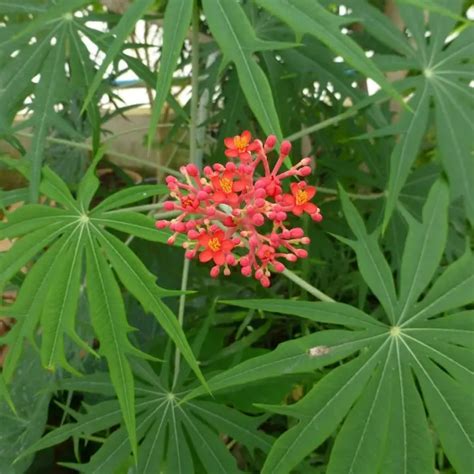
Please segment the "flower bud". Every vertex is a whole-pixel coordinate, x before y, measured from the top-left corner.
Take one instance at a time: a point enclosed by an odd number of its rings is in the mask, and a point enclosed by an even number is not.
[[[249,266],[250,261],[248,257],[243,257],[240,259],[240,263],[242,267],[246,267]]]
[[[304,230],[301,228],[297,227],[290,230],[290,234],[291,238],[300,238],[304,236]]]
[[[287,219],[287,214],[285,212],[281,211],[277,213],[276,214],[276,219],[279,221],[283,221]]]
[[[252,220],[253,224],[257,226],[260,226],[264,224],[265,220],[263,215],[259,213],[255,213],[257,214],[253,215]]]
[[[273,149],[275,145],[277,140],[275,135],[269,135],[266,140],[264,146],[265,147],[265,151],[269,151]]]
[[[268,277],[264,276],[261,279],[260,277],[260,282],[263,287],[268,288],[270,285],[270,281]]]
[[[280,154],[284,156],[286,156],[290,154],[291,150],[292,147],[290,142],[286,140],[284,140],[281,145],[280,148]]]
[[[310,175],[312,170],[310,166],[304,166],[298,171],[298,175],[304,177]]]
[[[241,272],[243,275],[249,277],[251,275],[252,271],[251,267],[249,266],[244,266],[243,268],[242,266]]]
[[[200,233],[197,231],[193,229],[188,231],[187,236],[189,239],[194,240],[198,239],[200,237]]]
[[[189,175],[194,177],[198,176],[199,172],[199,171],[198,167],[194,164],[188,164],[187,166],[186,164],[186,169]]]
[[[175,209],[175,203],[174,203],[170,201],[165,201],[163,204],[163,208],[166,210],[170,211]]]
[[[210,271],[210,276],[213,278],[217,278],[217,277],[219,274],[220,270],[219,266],[215,265],[217,266],[213,266]]]
[[[295,253],[298,258],[307,258],[308,254],[308,252],[306,250],[302,249],[297,249],[296,248]]]
[[[193,259],[195,257],[196,253],[194,250],[187,250],[185,253],[185,257],[188,259]]]
[[[283,272],[285,270],[285,266],[280,262],[276,261],[273,264],[274,268],[276,272]]]
[[[318,212],[315,213],[311,215],[312,220],[316,221],[317,222],[321,222],[323,220],[323,216]]]
[[[203,201],[207,200],[209,196],[207,192],[202,190],[200,190],[197,194],[197,196],[196,196],[199,201]]]
[[[169,226],[169,222],[165,220],[160,220],[155,222],[155,227],[158,229],[163,229]]]

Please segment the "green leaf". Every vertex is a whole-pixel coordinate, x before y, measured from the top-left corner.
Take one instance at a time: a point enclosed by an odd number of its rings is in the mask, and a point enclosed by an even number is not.
[[[104,257],[89,234],[89,239],[86,246],[87,264],[87,290],[90,306],[92,324],[101,344],[101,351],[107,359],[110,375],[116,391],[129,437],[131,448],[136,458],[137,452],[137,445],[136,424],[134,406],[134,378],[126,354],[135,351],[128,339],[127,334],[131,329],[128,325],[120,290]]]
[[[275,43],[266,42],[257,38],[254,30],[239,3],[220,0],[203,0],[203,7],[209,27],[224,55],[225,59],[233,62],[237,70],[240,84],[249,105],[266,134],[274,134],[281,139],[282,133],[278,116],[275,106],[270,85],[266,76],[254,58],[253,53],[267,48],[279,49]]]
[[[474,283],[474,256],[468,251],[464,256],[450,265],[436,281],[423,300],[413,308],[410,312],[411,319],[407,320],[413,322],[421,318],[425,319],[433,315],[441,313],[473,302],[474,298],[472,290]]]
[[[367,58],[364,51],[348,36],[341,33],[340,28],[342,22],[340,17],[334,15],[327,11],[318,1],[308,0],[257,0],[257,3],[285,22],[296,32],[302,34],[309,34],[314,36],[329,48],[342,57],[355,68],[375,81],[393,97],[400,101],[404,100],[393,86],[371,60]]]
[[[438,181],[431,189],[423,210],[423,221],[419,223],[407,213],[405,218],[408,220],[409,228],[401,264],[401,285],[399,299],[399,324],[403,321],[408,311],[429,283],[437,269],[446,245],[448,226],[449,189],[444,182]]]
[[[387,350],[387,343],[384,343],[375,351],[365,356],[360,356],[355,360],[333,370],[327,375],[299,402],[288,407],[271,406],[267,408],[274,412],[299,418],[299,423],[284,433],[275,443],[265,463],[262,473],[267,474],[287,473],[308,454],[325,440],[335,429],[363,390],[374,369]]]
[[[62,221],[64,226],[71,222],[72,219],[77,220],[77,216],[71,215],[71,213],[60,209],[37,204],[23,205],[13,212],[8,214],[8,223],[0,223],[0,240],[6,238],[15,238],[27,234],[44,227]]]
[[[34,104],[33,105],[35,113],[34,115],[35,131],[30,149],[27,155],[27,159],[31,162],[30,191],[30,199],[34,202],[38,200],[39,192],[39,186],[41,175],[41,169],[47,134],[51,116],[54,112],[54,106],[57,100],[57,92],[61,85],[60,82],[63,78],[65,74],[64,65],[65,59],[64,40],[66,30],[62,29],[56,39],[56,43],[52,48],[45,61],[41,71],[41,80],[36,88]]]
[[[351,472],[369,473],[375,472],[380,464],[388,434],[388,423],[390,416],[390,402],[392,386],[390,370],[388,366],[391,357],[387,357],[383,366],[379,367],[371,379],[366,389],[359,399],[343,424],[335,443],[327,470],[327,474],[345,474]]]
[[[340,193],[341,203],[345,216],[352,231],[357,239],[356,241],[344,239],[344,241],[353,248],[357,255],[357,260],[359,269],[365,281],[383,306],[388,317],[391,322],[395,321],[394,313],[396,304],[396,295],[391,270],[377,242],[376,234],[368,235],[362,218],[344,190],[340,187]]]
[[[190,23],[194,4],[193,0],[169,0],[166,6],[163,23],[163,45],[161,51],[159,71],[157,77],[156,90],[156,94],[152,109],[148,134],[148,147],[151,147],[159,120],[162,108],[169,93],[175,69]]]
[[[134,29],[136,24],[152,4],[154,0],[135,0],[126,11],[113,31],[114,38],[107,50],[105,57],[90,86],[83,105],[83,112],[93,98],[98,89],[104,75],[107,69],[121,51],[125,42]]]
[[[448,87],[444,81],[441,70],[440,75],[433,80],[433,90],[437,105],[436,110],[436,117],[437,133],[440,155],[448,176],[452,198],[463,196],[466,207],[466,213],[474,226],[474,188],[472,184],[474,180],[474,158],[472,154],[472,141],[470,137],[474,134],[474,127],[470,119],[473,109],[465,106],[464,98],[456,89],[456,84]]]
[[[421,92],[412,99],[412,108],[414,112],[406,110],[400,119],[400,124],[406,131],[396,145],[392,153],[390,160],[390,174],[387,189],[387,201],[384,215],[383,228],[386,229],[389,220],[395,208],[399,194],[409,174],[412,165],[418,153],[428,123],[429,107],[429,98],[428,87],[424,86]]]
[[[474,419],[471,408],[466,401],[471,395],[471,388],[464,387],[455,381],[428,359],[417,357],[407,344],[404,344],[415,362],[414,369],[420,382],[422,390],[429,412],[440,438],[444,449],[451,463],[458,473],[471,473],[474,467],[474,458],[466,453],[472,453],[472,447],[474,443]]]
[[[103,246],[114,269],[125,286],[137,299],[146,311],[151,311],[158,321],[174,342],[204,386],[206,386],[206,382],[194,356],[184,333],[172,311],[161,301],[161,297],[176,294],[176,292],[162,289],[156,285],[156,278],[147,270],[145,266],[131,250],[118,239],[106,231],[96,231],[99,241]]]
[[[220,390],[227,389],[272,377],[277,377],[282,374],[288,374],[309,372],[333,363],[344,358],[366,346],[369,342],[381,340],[389,332],[382,329],[360,331],[326,330],[291,341],[283,342],[271,353],[245,361],[212,378],[207,382],[212,393]],[[198,387],[184,398],[185,401],[205,393],[202,387]]]
[[[122,207],[123,206],[147,199],[157,195],[166,195],[169,191],[165,185],[158,184],[156,185],[140,185],[132,186],[114,193],[106,198],[92,210],[91,215],[94,216],[102,215],[104,212]]]
[[[143,239],[156,242],[166,243],[171,234],[165,231],[156,229],[154,223],[153,219],[147,216],[133,212],[125,211],[118,211],[116,212],[100,215],[100,217],[92,216],[91,221],[95,224],[106,226],[128,234],[134,235]],[[182,238],[177,240],[177,242],[184,241],[184,238],[180,236]]]
[[[58,364],[72,373],[79,374],[67,361],[64,352],[64,337],[66,333],[73,340],[85,349],[90,351],[86,343],[82,342],[75,330],[75,318],[80,291],[82,268],[83,241],[85,225],[81,225],[75,236],[69,244],[69,248],[63,253],[62,258],[57,260],[52,268],[51,289],[47,294],[41,318],[42,333],[41,356],[43,366],[53,371]]]
[[[37,254],[57,236],[59,235],[64,228],[64,223],[60,222],[55,222],[31,233],[15,242],[14,246],[4,255],[1,261],[2,265],[0,271],[0,285],[6,282],[11,278]],[[70,227],[72,224],[68,224]]]
[[[368,316],[363,312],[351,306],[340,303],[310,302],[300,301],[292,301],[280,299],[263,299],[261,300],[238,300],[222,301],[222,303],[249,308],[262,310],[276,313],[289,314],[305,318],[311,321],[342,325],[352,328],[359,329],[374,329],[378,327],[385,327],[384,324]]]

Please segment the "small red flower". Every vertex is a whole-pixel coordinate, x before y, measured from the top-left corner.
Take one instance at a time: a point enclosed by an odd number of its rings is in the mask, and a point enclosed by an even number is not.
[[[316,188],[308,185],[304,182],[297,183],[291,183],[290,188],[293,195],[285,194],[283,201],[287,206],[291,206],[291,212],[297,216],[300,216],[304,212],[312,215],[319,212],[319,208],[313,203],[309,201],[313,198],[316,193]]]
[[[199,260],[202,262],[209,262],[212,258],[216,265],[224,265],[226,260],[226,256],[230,253],[234,246],[234,244],[231,239],[226,239],[223,231],[219,230],[214,232],[204,233],[199,237],[198,242],[200,246],[204,247],[204,249],[199,255]]]
[[[233,137],[225,138],[224,143],[227,148],[225,151],[225,156],[232,158],[239,157],[243,161],[247,162],[251,160],[251,156],[250,152],[257,150],[258,146],[258,142],[255,141],[251,142],[251,133],[247,130],[240,135],[237,135]]]
[[[237,204],[239,199],[237,193],[239,193],[245,189],[247,185],[246,180],[238,175],[235,171],[226,170],[220,175],[215,175],[210,178],[214,191],[212,197],[216,203],[227,203],[233,205]]]

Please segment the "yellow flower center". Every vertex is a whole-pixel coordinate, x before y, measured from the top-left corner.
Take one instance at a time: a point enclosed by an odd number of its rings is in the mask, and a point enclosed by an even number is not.
[[[211,250],[215,252],[221,249],[221,243],[220,241],[216,236],[208,241],[208,246]]]
[[[296,196],[296,204],[299,205],[305,204],[308,200],[308,194],[305,190],[301,190],[301,189],[297,191]]]
[[[231,192],[232,190],[232,180],[231,180],[228,178],[221,178],[219,182],[222,189],[226,194]]]
[[[247,138],[239,136],[235,136],[237,137],[234,137],[234,144],[238,149],[241,152],[245,151],[246,147],[247,147],[249,142]]]

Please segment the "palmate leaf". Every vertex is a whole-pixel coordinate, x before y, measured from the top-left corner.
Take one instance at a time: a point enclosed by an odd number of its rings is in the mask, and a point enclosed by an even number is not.
[[[250,22],[242,8],[237,2],[231,2],[223,0],[203,0],[203,7],[210,30],[222,50],[225,62],[232,61],[236,68],[239,78],[239,82],[249,106],[266,134],[273,134],[282,139],[282,133],[269,82],[265,74],[253,56],[257,51],[280,49],[288,47],[287,43],[265,41],[258,38]]]
[[[139,380],[135,386],[135,411],[137,415],[138,465],[132,468],[132,472],[143,474],[161,472],[188,474],[200,470],[196,467],[201,464],[206,472],[219,473],[238,473],[236,461],[222,440],[222,435],[226,435],[249,448],[253,453],[256,449],[266,452],[271,448],[272,438],[256,429],[263,421],[262,417],[251,417],[213,401],[194,400],[187,403],[181,400],[181,394],[186,387],[178,385],[172,388],[166,375],[173,355],[169,350],[161,374],[157,375],[145,361],[134,364],[135,374]],[[25,455],[53,446],[72,436],[81,437],[120,425],[120,408],[116,400],[109,400],[87,408],[86,414],[68,411],[77,422],[64,425],[50,432],[26,451]],[[131,452],[124,426],[119,426],[86,464],[64,464],[81,472],[112,473],[127,461]],[[68,379],[61,382],[61,388],[110,395],[112,387],[107,374],[95,374],[78,379]]]
[[[190,24],[193,8],[193,0],[170,0],[167,4],[164,16],[163,25],[163,43],[156,86],[156,95],[152,109],[148,134],[148,146],[151,146],[156,130],[162,108],[169,93],[177,62]]]
[[[263,469],[263,473],[289,473],[312,451],[341,427],[337,433],[327,469],[328,474],[362,473],[425,473],[434,471],[434,448],[430,430],[434,427],[451,465],[461,474],[467,474],[473,471],[473,459],[474,421],[470,392],[474,381],[474,311],[464,311],[443,316],[444,312],[452,312],[474,301],[474,258],[470,253],[448,266],[421,299],[440,262],[446,239],[448,192],[445,183],[438,182],[433,185],[424,208],[421,223],[407,215],[408,232],[401,264],[401,287],[394,301],[387,299],[376,274],[384,275],[388,265],[373,235],[368,234],[356,209],[341,191],[343,209],[356,241],[346,241],[356,250],[359,269],[369,287],[385,309],[383,322],[357,309],[338,303],[317,303],[277,300],[243,300],[228,302],[233,305],[306,318],[311,321],[342,326],[348,329],[328,329],[282,344],[273,352],[244,362],[209,379],[209,387],[213,392],[280,375],[309,371],[339,362],[339,367],[333,369],[317,383],[301,401],[289,406],[264,406],[268,411],[293,417],[299,420],[274,443]],[[203,393],[203,388],[197,388],[185,397],[186,402]],[[438,223],[433,231],[433,218]]]
[[[367,58],[364,51],[349,37],[341,33],[340,28],[346,21],[342,18],[332,14],[323,7],[318,1],[308,0],[257,0],[257,3],[288,24],[297,34],[308,34],[314,36],[337,54],[341,56],[355,68],[378,83],[391,95],[401,101],[403,99],[388,81],[384,75],[371,60]]]
[[[77,200],[72,196],[64,182],[52,171],[45,167],[40,189],[48,198],[65,207],[61,209],[40,205],[26,205],[8,215],[8,221],[0,225],[0,238],[18,238],[12,248],[3,256],[0,274],[0,284],[5,283],[37,256],[41,254],[27,273],[14,304],[0,309],[0,313],[15,317],[16,323],[2,340],[10,345],[3,367],[3,375],[7,383],[11,381],[21,356],[25,338],[34,343],[38,327],[42,328],[41,343],[41,357],[43,365],[52,371],[59,366],[77,374],[76,369],[70,365],[65,349],[66,336],[83,349],[97,355],[76,333],[76,310],[83,280],[83,266],[84,262],[92,325],[100,343],[100,352],[107,359],[112,381],[116,391],[132,448],[136,452],[134,397],[134,381],[130,367],[129,356],[141,358],[148,357],[131,344],[127,335],[132,328],[127,323],[123,300],[116,275],[148,312],[152,313],[177,346],[200,380],[205,383],[192,351],[175,316],[160,298],[179,293],[158,287],[155,278],[133,252],[120,240],[103,229],[110,222],[130,234],[165,242],[168,236],[163,232],[154,233],[153,221],[144,216],[116,208],[163,192],[163,186],[139,186],[120,192],[104,201],[102,207],[89,211],[87,207],[99,185],[92,169],[88,171],[80,185]]]
[[[400,120],[404,131],[391,156],[387,203],[384,218],[385,228],[395,208],[402,188],[418,155],[423,138],[427,128],[430,102],[434,103],[436,123],[436,133],[440,158],[449,180],[451,199],[462,196],[467,217],[474,224],[474,190],[471,184],[474,179],[474,161],[472,157],[472,142],[470,138],[474,133],[473,123],[471,119],[474,107],[474,99],[468,84],[473,78],[473,70],[470,64],[470,46],[474,40],[474,27],[467,25],[463,32],[446,43],[455,26],[463,5],[462,0],[435,2],[405,2],[426,6],[437,4],[438,9],[429,9],[427,23],[422,9],[406,4],[400,4],[400,13],[415,43],[414,47],[410,46],[409,39],[405,38],[403,43],[400,32],[387,20],[386,16],[363,0],[352,0],[351,5],[355,16],[361,19],[369,33],[382,43],[404,56],[411,63],[401,69],[409,69],[412,76],[411,86],[415,90],[409,103],[413,111],[403,111]],[[389,55],[387,63],[393,65],[398,56]],[[378,54],[373,58],[378,61]]]

